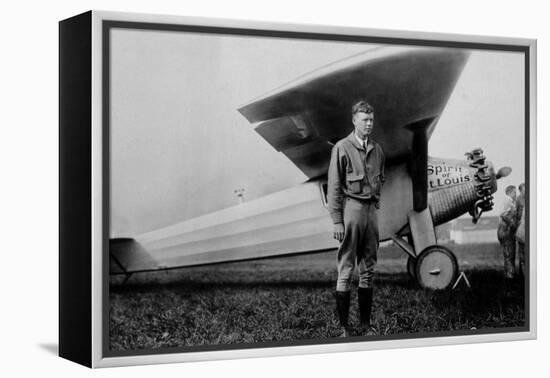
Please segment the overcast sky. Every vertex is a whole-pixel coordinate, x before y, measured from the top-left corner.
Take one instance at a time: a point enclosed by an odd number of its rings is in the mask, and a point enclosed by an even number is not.
[[[241,37],[171,32],[114,29],[112,33],[111,150],[111,237],[132,236],[236,204],[235,189],[244,188],[247,201],[302,182],[307,178],[285,156],[277,152],[259,136],[237,110],[239,106],[300,76],[327,64],[367,50],[375,46],[366,44],[252,37]],[[429,154],[434,157],[463,158],[465,152],[481,146],[496,168],[507,165],[513,168],[512,174],[499,182],[495,209],[500,209],[503,197],[503,186],[524,182],[524,67],[522,54],[503,52],[473,51],[430,141]]]

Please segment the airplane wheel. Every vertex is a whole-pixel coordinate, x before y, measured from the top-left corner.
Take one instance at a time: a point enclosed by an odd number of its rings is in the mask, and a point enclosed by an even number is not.
[[[413,279],[417,278],[416,277],[415,267],[416,265],[416,259],[411,256],[408,256],[407,263],[407,269],[409,276]]]
[[[415,268],[416,278],[421,287],[434,290],[442,290],[446,289],[456,281],[458,273],[458,264],[455,255],[448,249],[442,246],[434,245],[425,249],[418,255]]]

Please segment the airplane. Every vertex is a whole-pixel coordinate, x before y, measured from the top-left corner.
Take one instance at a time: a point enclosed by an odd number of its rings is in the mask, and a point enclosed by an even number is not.
[[[385,169],[386,180],[382,190],[378,213],[380,241],[392,241],[408,255],[407,270],[422,288],[438,290],[448,288],[457,280],[459,268],[456,257],[450,249],[437,243],[435,227],[467,213],[471,215],[474,223],[486,212],[493,208],[493,195],[497,190],[497,180],[510,174],[512,168],[504,167],[497,171],[478,147],[466,153],[465,160],[428,157],[428,142],[469,57],[467,49],[387,46],[367,51],[316,70],[241,106],[238,110],[253,126],[256,132],[276,150],[282,153],[308,177],[307,181],[296,186],[227,208],[128,238],[110,239],[110,275],[125,275],[127,280],[133,273],[334,250],[338,248],[338,243],[332,236],[332,225],[327,208],[327,173],[332,146],[352,131],[350,108],[355,99],[365,96],[375,109],[375,127],[371,137],[381,145],[386,157]]]

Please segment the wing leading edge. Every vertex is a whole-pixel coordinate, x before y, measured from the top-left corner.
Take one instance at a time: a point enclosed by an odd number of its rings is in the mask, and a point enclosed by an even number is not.
[[[366,52],[322,68],[298,79],[239,108],[240,113],[254,125],[256,131],[278,151],[284,154],[311,179],[324,175],[328,168],[332,144],[347,135],[352,129],[350,110],[352,103],[359,98],[366,98],[375,108],[375,128],[373,137],[384,149],[388,161],[401,161],[411,156],[413,145],[413,134],[408,126],[423,120],[433,120],[426,131],[428,139],[449,98],[469,56],[468,51],[456,49],[404,47],[383,47]]]

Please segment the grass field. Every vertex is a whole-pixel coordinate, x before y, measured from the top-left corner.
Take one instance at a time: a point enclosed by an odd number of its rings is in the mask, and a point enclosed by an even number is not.
[[[110,346],[112,351],[118,351],[187,346],[253,343],[334,338],[340,333],[334,309],[335,252],[322,253],[249,262],[232,263],[159,272],[136,274],[123,285],[121,277],[112,277],[110,288]],[[455,290],[436,292],[421,289],[407,276],[405,255],[394,246],[381,247],[375,282],[375,297],[372,322],[380,335],[412,334],[459,330],[481,330],[493,328],[520,327],[525,325],[524,296],[518,282],[511,295],[504,296],[502,273],[502,257],[498,244],[471,246],[450,246],[457,256],[461,270],[465,271],[472,287],[468,288],[463,284]],[[351,312],[352,326],[357,322],[357,303],[354,291]]]

